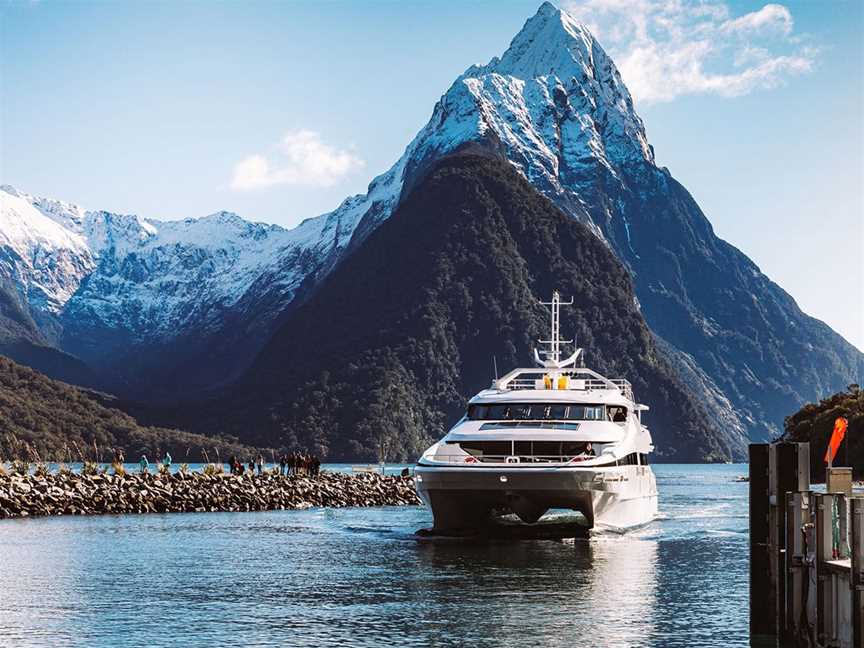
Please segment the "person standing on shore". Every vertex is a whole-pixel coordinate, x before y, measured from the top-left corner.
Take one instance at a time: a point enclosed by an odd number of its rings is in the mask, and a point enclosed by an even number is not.
[[[257,464],[258,476],[263,475],[264,465],[264,461],[263,457],[260,453],[257,457],[256,464]]]
[[[166,453],[163,459],[163,464],[166,468],[171,469],[170,468],[172,464],[172,458],[169,452],[166,451]]]
[[[139,462],[140,468],[141,473],[147,473],[149,468],[149,462],[146,456],[142,454],[141,458]]]
[[[282,452],[279,459],[279,472],[280,476],[285,475],[286,473],[286,455]]]

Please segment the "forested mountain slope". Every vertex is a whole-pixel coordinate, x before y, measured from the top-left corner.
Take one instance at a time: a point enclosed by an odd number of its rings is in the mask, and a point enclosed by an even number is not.
[[[115,449],[124,450],[127,460],[136,461],[141,454],[146,454],[152,459],[168,450],[176,460],[201,460],[206,452],[213,461],[217,459],[217,449],[224,458],[233,454],[244,455],[252,451],[233,440],[188,433],[181,430],[142,426],[126,413],[112,407],[111,398],[51,379],[28,367],[20,365],[0,355],[0,461],[16,458],[35,460],[79,461],[82,457],[111,461]]]
[[[517,365],[530,366],[535,339],[546,334],[547,320],[537,300],[557,289],[576,303],[563,317],[563,330],[586,349],[588,365],[609,375],[631,379],[638,397],[653,407],[646,419],[654,434],[659,456],[668,460],[717,460],[727,456],[730,444],[742,443],[714,425],[662,357],[638,309],[627,270],[595,235],[539,194],[508,163],[482,156],[456,156],[445,159],[417,186],[392,217],[380,225],[353,254],[346,258],[302,307],[279,330],[241,381],[212,401],[199,406],[188,420],[238,436],[248,443],[311,447],[332,457],[411,459],[459,417],[468,397],[491,381],[493,355],[502,371]]]

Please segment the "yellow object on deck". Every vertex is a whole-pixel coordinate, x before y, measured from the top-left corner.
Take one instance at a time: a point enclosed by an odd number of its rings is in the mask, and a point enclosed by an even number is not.
[[[545,389],[552,389],[552,380],[551,376],[547,375],[544,375],[543,380]]]
[[[565,375],[558,378],[558,383],[557,390],[564,390],[568,389],[569,385],[569,377]]]

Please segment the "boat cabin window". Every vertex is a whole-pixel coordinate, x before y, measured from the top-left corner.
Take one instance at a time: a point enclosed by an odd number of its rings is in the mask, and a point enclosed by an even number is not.
[[[626,407],[620,406],[608,406],[608,420],[613,422],[620,423],[626,422],[627,418],[627,411]]]
[[[464,441],[459,443],[460,448],[466,452],[476,457],[491,456],[510,456],[513,454],[512,449],[512,441]]]
[[[493,422],[486,422],[482,423],[479,429],[482,431],[497,430],[504,430],[518,428],[526,428],[552,430],[575,431],[579,429],[579,423],[573,422],[543,421],[495,421]]]
[[[475,404],[469,405],[467,415],[470,420],[591,420],[605,420],[606,415],[603,405],[574,405],[551,403],[516,403],[494,404]]]
[[[459,446],[463,451],[481,460],[501,460],[507,457],[515,456],[520,458],[522,463],[544,461],[566,461],[575,457],[592,457],[596,456],[595,444],[589,442],[532,440],[528,441],[516,441],[473,440],[469,441],[447,442]]]

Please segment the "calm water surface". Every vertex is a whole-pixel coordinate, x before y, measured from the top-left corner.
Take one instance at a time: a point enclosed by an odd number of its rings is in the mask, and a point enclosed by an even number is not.
[[[215,513],[53,518],[0,521],[0,645],[9,646],[268,646],[656,646],[747,646],[748,595],[747,484],[732,481],[747,472],[745,465],[657,465],[661,518],[643,529],[624,535],[597,535],[588,540],[477,544],[452,541],[418,542],[412,532],[432,523],[429,510],[412,507],[219,514]]]

